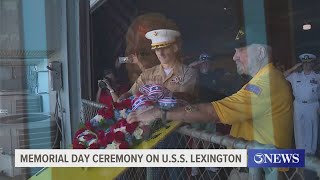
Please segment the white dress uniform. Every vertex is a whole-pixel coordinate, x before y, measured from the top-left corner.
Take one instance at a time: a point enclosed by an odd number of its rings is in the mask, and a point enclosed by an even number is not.
[[[318,113],[317,113],[319,106],[319,100],[320,78],[320,74],[316,74],[313,70],[311,73],[307,75],[302,72],[298,73],[296,72],[289,75],[286,79],[291,83],[294,97],[295,97],[294,104],[294,130],[296,149],[305,149],[305,153],[315,154],[317,147],[318,126],[319,120]],[[306,56],[306,54],[304,54],[298,57],[303,61],[308,57],[312,60],[316,59],[314,55],[310,56]]]

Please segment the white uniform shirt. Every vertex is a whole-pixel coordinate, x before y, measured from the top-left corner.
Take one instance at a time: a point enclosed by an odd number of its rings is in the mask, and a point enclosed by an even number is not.
[[[319,88],[320,82],[320,74],[316,74],[316,73],[312,71],[309,75],[305,75],[304,72],[297,73],[297,72],[290,74],[286,79],[291,83],[294,97],[296,101],[301,102],[305,101],[309,103],[313,102],[317,102],[319,98],[320,86]]]

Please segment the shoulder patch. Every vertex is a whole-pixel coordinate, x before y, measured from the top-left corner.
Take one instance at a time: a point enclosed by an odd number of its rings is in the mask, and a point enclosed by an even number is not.
[[[247,84],[245,88],[245,90],[252,92],[257,95],[260,95],[262,91],[262,90],[259,86],[251,84]]]

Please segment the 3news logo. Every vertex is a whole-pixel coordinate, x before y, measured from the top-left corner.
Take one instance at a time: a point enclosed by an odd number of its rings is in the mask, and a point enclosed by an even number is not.
[[[248,152],[248,167],[304,167],[305,165],[305,150],[301,149],[287,149],[283,150],[277,149],[249,149]]]

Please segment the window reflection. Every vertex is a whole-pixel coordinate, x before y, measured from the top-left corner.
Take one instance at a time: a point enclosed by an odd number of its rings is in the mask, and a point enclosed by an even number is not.
[[[50,1],[37,0],[30,2],[19,0],[4,0],[0,2],[0,96],[0,179],[28,179],[42,168],[15,168],[14,163],[14,149],[43,149],[60,148],[61,134],[59,128],[61,129],[60,119],[63,116],[55,106],[57,102],[62,102],[55,96],[60,92],[55,92],[50,89],[50,72],[47,68],[49,62],[61,59],[63,54],[59,51],[60,34],[61,21],[61,17],[56,15],[61,13],[60,0]]]

